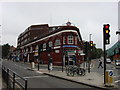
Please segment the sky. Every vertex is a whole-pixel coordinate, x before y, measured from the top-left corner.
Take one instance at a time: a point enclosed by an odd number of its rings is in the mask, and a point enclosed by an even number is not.
[[[18,35],[24,31],[25,29],[31,25],[42,24],[49,24],[49,26],[52,26],[57,25],[57,26],[65,24],[68,20],[80,29],[80,32],[83,40],[89,41],[90,34],[92,34],[91,38],[96,45],[97,48],[103,48],[103,24],[110,24],[110,36],[111,34],[110,40],[110,44],[106,46],[109,48],[113,45],[118,41],[118,36],[116,35],[116,31],[118,31],[118,0],[101,0],[101,2],[96,1],[94,0],[84,1],[79,2],[76,0],[72,0],[71,2],[66,0],[62,0],[58,2],[53,1],[49,2],[46,0],[43,2],[35,2],[36,0],[34,2],[30,0],[31,1],[21,2],[9,1],[9,2],[6,0],[4,2],[0,2],[0,11],[0,30],[1,28],[0,33],[2,37],[1,44],[5,44],[8,43],[16,47],[17,45],[17,41]]]

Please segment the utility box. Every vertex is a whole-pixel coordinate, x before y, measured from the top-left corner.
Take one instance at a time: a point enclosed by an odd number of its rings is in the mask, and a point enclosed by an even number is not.
[[[106,70],[106,81],[105,86],[114,86],[114,79],[113,74],[114,76],[113,70]]]

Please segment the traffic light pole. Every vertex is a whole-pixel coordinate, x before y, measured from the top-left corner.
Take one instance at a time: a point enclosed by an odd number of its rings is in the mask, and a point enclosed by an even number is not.
[[[105,33],[103,29],[103,40],[104,52],[104,84],[106,84],[106,50],[105,37]]]

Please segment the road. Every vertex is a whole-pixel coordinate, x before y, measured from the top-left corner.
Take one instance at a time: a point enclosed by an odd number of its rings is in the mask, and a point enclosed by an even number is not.
[[[28,67],[30,67],[26,64],[17,62],[7,61],[4,60],[2,64],[8,68],[9,68],[14,71],[22,77],[27,79],[28,81],[28,88],[92,88],[96,90],[96,88],[91,87],[84,85],[68,81],[61,79],[60,79],[46,75],[42,74],[44,73],[39,73],[35,71],[28,70]],[[97,90],[99,90],[98,88]],[[19,78],[18,79],[19,81]]]

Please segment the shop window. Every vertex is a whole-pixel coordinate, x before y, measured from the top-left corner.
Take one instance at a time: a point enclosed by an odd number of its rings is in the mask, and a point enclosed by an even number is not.
[[[58,38],[55,42],[55,46],[61,45],[61,43],[59,39]]]
[[[74,36],[70,35],[68,37],[68,44],[73,44],[73,37]]]

